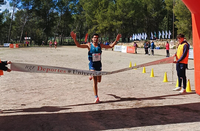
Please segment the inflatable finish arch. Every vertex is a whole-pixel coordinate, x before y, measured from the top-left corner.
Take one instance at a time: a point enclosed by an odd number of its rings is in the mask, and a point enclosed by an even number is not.
[[[191,12],[192,18],[192,28],[193,32],[192,30],[193,36],[193,45],[194,65],[195,81],[195,87],[196,93],[200,95],[200,58],[199,54],[200,48],[200,8],[199,10],[200,4],[200,0],[182,0]]]

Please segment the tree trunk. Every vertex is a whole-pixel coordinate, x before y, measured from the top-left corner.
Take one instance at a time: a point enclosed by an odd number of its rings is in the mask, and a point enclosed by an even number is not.
[[[22,27],[20,38],[20,44],[21,42],[23,33],[25,25],[27,21],[25,17],[25,20]]]
[[[12,16],[9,29],[8,40],[9,43],[10,41],[11,31],[12,23],[14,15],[14,12],[16,4],[15,5],[14,3]]]

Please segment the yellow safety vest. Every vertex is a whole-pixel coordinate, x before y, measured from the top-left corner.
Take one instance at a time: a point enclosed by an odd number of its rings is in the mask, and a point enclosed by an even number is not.
[[[183,54],[184,45],[188,43],[182,43],[184,44],[180,44],[178,47],[177,52],[177,60],[180,59]],[[188,64],[188,60],[189,52],[188,50],[186,57],[182,60],[178,63],[181,63]]]

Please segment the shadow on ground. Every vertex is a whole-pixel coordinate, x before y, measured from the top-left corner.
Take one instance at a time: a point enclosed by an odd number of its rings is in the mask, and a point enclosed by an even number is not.
[[[69,131],[78,130],[92,131],[96,130],[117,129],[139,127],[157,125],[161,125],[181,123],[194,122],[200,122],[200,103],[188,103],[190,104],[172,105],[164,106],[148,107],[134,108],[122,109],[102,110],[96,111],[76,112],[62,113],[56,112],[62,110],[69,110],[68,106],[62,107],[51,107],[32,108],[13,110],[7,110],[8,116],[0,116],[0,131],[62,131],[71,130]],[[13,113],[14,112],[33,112],[38,114],[20,115]],[[40,114],[45,111],[50,114]],[[131,100],[129,99],[121,99],[124,100]],[[9,111],[12,111],[12,113],[9,114]],[[100,106],[105,103],[97,105]]]

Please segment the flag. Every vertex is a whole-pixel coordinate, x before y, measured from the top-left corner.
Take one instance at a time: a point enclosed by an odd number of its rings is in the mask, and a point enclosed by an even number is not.
[[[165,36],[166,40],[168,37],[168,33],[169,32],[165,31]]]
[[[156,33],[154,30],[154,37],[157,38]]]
[[[140,40],[140,33],[138,33],[138,40]]]
[[[149,39],[153,39],[153,33],[151,31],[151,38]]]
[[[132,39],[134,42],[135,38],[135,35],[133,34]]]
[[[163,30],[162,33],[162,39],[164,39],[165,34]]]
[[[159,40],[161,36],[161,32],[159,30]]]
[[[138,40],[140,40],[140,33],[138,33]]]
[[[142,33],[142,37],[143,41],[145,37],[144,34],[145,33]]]
[[[142,34],[140,32],[140,40],[142,40]]]
[[[147,34],[145,32],[145,41],[147,38]]]
[[[168,38],[169,39],[170,39],[171,33],[169,29]]]

